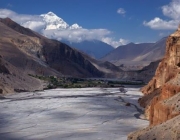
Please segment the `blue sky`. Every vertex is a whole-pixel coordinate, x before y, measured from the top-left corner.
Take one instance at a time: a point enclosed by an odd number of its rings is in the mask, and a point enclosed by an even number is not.
[[[105,29],[111,32],[111,34],[104,37],[104,41],[110,44],[114,41],[115,42],[120,40],[125,43],[132,42],[138,43],[145,42],[154,42],[165,36],[166,36],[173,32],[177,27],[179,23],[180,17],[180,0],[28,0],[0,0],[0,9],[7,9],[15,12],[19,14],[32,15],[38,15],[46,13],[50,11],[54,12],[58,16],[60,17],[69,24],[77,23],[81,26],[86,29]]]

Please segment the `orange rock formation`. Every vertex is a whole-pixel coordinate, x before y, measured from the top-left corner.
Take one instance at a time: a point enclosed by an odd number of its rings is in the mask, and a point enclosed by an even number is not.
[[[129,139],[137,139],[145,138],[145,136],[150,136],[152,133],[154,138],[156,132],[155,128],[162,129],[161,126],[164,126],[164,123],[176,117],[176,118],[180,116],[180,29],[177,30],[177,31],[169,36],[166,43],[166,52],[164,57],[160,63],[156,71],[155,75],[149,83],[144,87],[140,90],[144,93],[144,97],[142,97],[139,101],[140,105],[144,107],[145,107],[145,114],[147,118],[150,122],[150,126],[146,129],[135,132],[130,134],[128,138]],[[179,139],[180,135],[180,130],[177,130],[176,135]],[[180,120],[176,119],[175,123],[180,124]],[[173,127],[173,124],[169,123],[168,122],[169,128]],[[167,132],[171,134],[171,131]]]

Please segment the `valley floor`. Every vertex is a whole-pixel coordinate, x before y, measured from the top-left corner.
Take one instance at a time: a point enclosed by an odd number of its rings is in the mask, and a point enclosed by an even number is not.
[[[0,139],[7,140],[5,139],[20,140],[27,140],[31,139],[34,140],[45,139],[58,140],[56,139],[65,140],[86,140],[84,139],[95,140],[123,140],[127,139],[127,134],[140,128],[148,127],[148,121],[143,119],[142,114],[141,116],[142,110],[138,105],[137,100],[141,95],[138,88],[128,88],[126,94],[120,93],[118,88],[82,88],[80,89],[54,89],[45,91],[37,92],[30,92],[14,94],[10,95],[6,95],[5,98],[1,97],[0,102]]]

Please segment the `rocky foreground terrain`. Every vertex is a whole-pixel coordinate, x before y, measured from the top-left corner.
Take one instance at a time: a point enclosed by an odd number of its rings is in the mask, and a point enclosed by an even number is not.
[[[144,97],[142,97],[139,101],[140,105],[144,107],[145,107],[145,114],[147,118],[148,118],[150,122],[150,126],[147,128],[134,132],[129,135],[128,140],[145,140],[143,139],[152,140],[158,139],[175,140],[179,140],[180,138],[180,28],[178,28],[178,30],[174,33],[169,36],[166,42],[166,53],[164,57],[158,66],[155,75],[152,79],[148,84],[148,85],[142,88],[142,92],[144,93]]]

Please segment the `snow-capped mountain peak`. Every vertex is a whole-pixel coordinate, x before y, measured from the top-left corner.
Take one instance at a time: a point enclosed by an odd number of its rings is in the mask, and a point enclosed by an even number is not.
[[[53,16],[57,16],[57,15],[50,11],[51,12],[49,12],[45,15]]]
[[[78,29],[83,28],[76,23],[72,25],[68,28],[71,29]]]
[[[40,17],[42,17],[44,22],[46,23],[46,25],[45,30],[58,29],[67,29],[69,26],[65,21],[52,12],[48,12],[47,14],[41,14]]]
[[[87,35],[83,35],[88,33],[88,30],[84,30],[81,26],[80,27],[77,23],[70,25],[63,20],[62,18],[58,17],[55,13],[51,12],[50,12],[43,14],[34,16],[34,18],[31,18],[31,20],[28,19],[21,23],[21,25],[27,28],[29,28],[40,33],[41,34],[49,38],[59,40],[66,39],[64,40],[69,40],[77,42],[78,41],[84,40],[84,39],[86,36]]]

